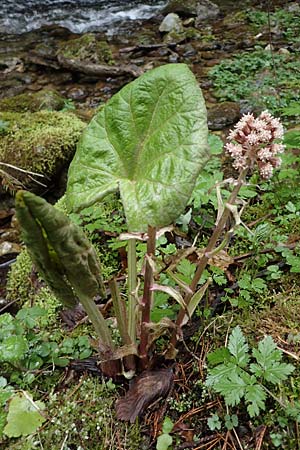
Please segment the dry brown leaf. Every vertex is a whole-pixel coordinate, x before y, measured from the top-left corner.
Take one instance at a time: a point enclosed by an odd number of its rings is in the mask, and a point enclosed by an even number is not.
[[[173,380],[173,373],[172,369],[161,369],[156,371],[145,371],[140,375],[134,379],[128,391],[125,396],[117,401],[116,406],[117,418],[121,420],[130,421],[132,424],[138,416],[144,412],[148,405],[158,398],[166,396],[172,386]]]

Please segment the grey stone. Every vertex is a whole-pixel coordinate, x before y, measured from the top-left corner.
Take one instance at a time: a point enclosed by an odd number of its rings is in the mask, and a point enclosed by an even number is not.
[[[159,27],[159,31],[162,32],[167,32],[167,33],[172,31],[179,32],[183,31],[183,26],[181,20],[177,14],[173,13],[169,13],[163,20]]]

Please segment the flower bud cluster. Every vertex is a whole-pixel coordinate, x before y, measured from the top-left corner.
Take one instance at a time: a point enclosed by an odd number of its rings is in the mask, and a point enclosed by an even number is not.
[[[268,111],[264,111],[256,118],[251,114],[245,114],[230,133],[228,137],[230,142],[225,145],[225,150],[234,160],[233,167],[240,171],[247,168],[252,168],[257,164],[260,175],[263,179],[268,179],[273,175],[273,170],[280,167],[281,163],[281,158],[276,156],[284,151],[284,145],[276,141],[283,139],[283,127],[279,119],[273,117]]]

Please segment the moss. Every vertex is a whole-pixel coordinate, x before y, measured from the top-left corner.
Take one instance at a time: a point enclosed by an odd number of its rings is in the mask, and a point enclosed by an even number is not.
[[[98,378],[82,377],[76,385],[71,385],[67,390],[50,395],[49,400],[46,404],[47,415],[49,419],[38,434],[19,439],[14,445],[11,441],[9,448],[13,450],[33,450],[42,448],[46,449],[59,450],[63,448],[72,448],[88,450],[105,449],[117,450],[121,448],[125,450],[140,450],[149,448],[149,442],[143,444],[140,426],[137,424],[129,425],[115,419],[114,405],[117,395],[114,385],[102,382]]]
[[[35,294],[35,289],[31,280],[30,276],[32,269],[32,264],[31,259],[26,249],[24,249],[18,256],[15,263],[12,265],[8,276],[6,290],[7,294],[7,299],[10,301],[17,300],[19,305],[23,305],[27,302],[31,302]]]
[[[88,33],[79,38],[71,40],[62,44],[61,45],[58,54],[60,54],[66,58],[71,59],[86,60],[92,63],[99,64],[114,64],[112,53],[110,47],[107,42],[102,40],[98,40],[96,36],[90,33]]]
[[[19,113],[30,112],[36,112],[42,110],[60,110],[64,108],[65,104],[65,99],[61,96],[55,91],[47,90],[42,90],[35,93],[30,93],[20,94],[9,98],[5,98],[0,101],[0,111],[5,112],[15,112]]]
[[[83,122],[74,115],[70,113],[43,111],[33,113],[0,113],[0,121],[6,122],[6,126],[2,134],[0,144],[0,160],[26,170],[44,174],[49,178],[53,177],[72,156],[74,152],[76,144],[85,126]],[[32,183],[32,179],[18,171],[9,168],[10,173],[26,186]]]

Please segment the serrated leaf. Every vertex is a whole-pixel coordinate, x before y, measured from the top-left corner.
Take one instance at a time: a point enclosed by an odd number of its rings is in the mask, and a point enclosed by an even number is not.
[[[67,199],[69,209],[74,210],[82,209],[95,203],[110,193],[119,189],[124,207],[129,231],[147,231],[147,226],[162,227],[170,224],[182,213],[190,197],[197,177],[207,158],[208,151],[206,110],[202,94],[195,77],[185,64],[169,64],[153,69],[127,85],[111,98],[101,111],[93,118],[80,139],[75,156],[70,166],[68,178]]]
[[[282,356],[282,352],[278,349],[276,344],[271,336],[266,336],[264,339],[259,342],[258,347],[257,349],[253,349],[252,354],[253,352],[253,355],[256,359],[258,364],[265,368],[271,363],[275,361],[280,361]]]
[[[208,354],[207,357],[208,362],[212,365],[214,365],[226,362],[227,361],[229,361],[230,355],[228,348],[224,347],[223,347],[215,350],[215,351]]]
[[[156,450],[168,450],[171,445],[172,445],[173,439],[169,434],[163,434],[158,437],[156,446]]]
[[[209,370],[207,378],[205,382],[206,385],[214,387],[217,383],[222,382],[222,379],[227,380],[229,375],[233,372],[237,370],[237,367],[235,363],[231,362],[226,364],[221,364],[214,368]]]
[[[254,385],[249,385],[246,387],[245,398],[246,402],[250,403],[247,407],[248,412],[251,418],[252,417],[259,415],[260,411],[265,409],[265,406],[266,394],[262,386],[261,386],[257,384],[252,384]]]
[[[46,419],[42,416],[41,412],[44,408],[44,404],[40,401],[34,402],[31,396],[27,393],[19,392],[12,399],[9,404],[9,408],[7,418],[7,424],[2,432],[9,437],[13,437],[26,436],[36,431]]]
[[[249,348],[245,338],[239,326],[238,326],[233,329],[233,330],[229,338],[228,347],[228,349],[232,356],[234,356],[236,360],[236,363],[241,367],[245,367],[249,361],[249,357],[248,352]]]
[[[261,373],[261,376],[267,381],[273,384],[278,384],[283,381],[287,379],[290,374],[295,370],[295,367],[291,364],[276,362],[274,362],[272,366],[269,366],[266,370]],[[251,366],[250,367],[252,371],[256,369]]]
[[[241,376],[237,372],[233,372],[227,376],[227,380],[225,377],[217,383],[215,383],[213,387],[215,391],[221,394],[224,398],[227,406],[233,406],[238,404],[245,393],[245,389],[247,385]]]
[[[263,340],[259,342],[258,349],[253,349],[253,354],[258,364],[250,364],[250,369],[257,377],[261,377],[265,379],[265,380],[274,384],[277,384],[286,379],[294,370],[294,366],[290,364],[281,363],[282,353],[277,347],[271,336],[266,336]]]

